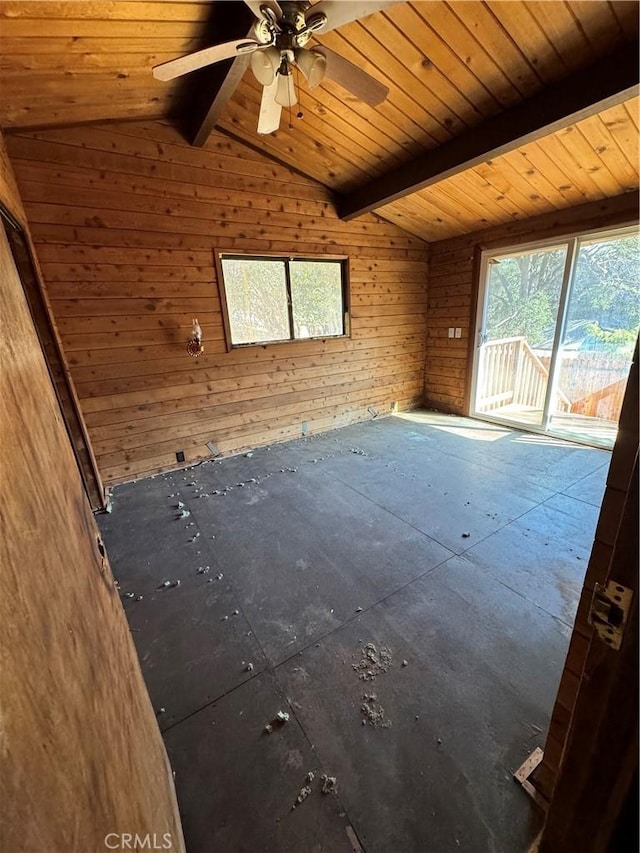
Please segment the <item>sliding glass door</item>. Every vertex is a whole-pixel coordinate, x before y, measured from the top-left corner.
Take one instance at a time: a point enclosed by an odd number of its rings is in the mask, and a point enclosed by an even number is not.
[[[620,409],[640,321],[640,241],[636,229],[610,234],[590,235],[528,248],[483,255],[471,414],[484,418],[607,447],[615,440]]]
[[[548,388],[549,372],[536,353],[553,341],[563,279],[567,261],[567,244],[510,254],[494,255],[487,259],[484,313],[479,353],[475,401],[475,413],[533,426],[542,426],[544,409]]]
[[[603,238],[585,238],[577,241],[575,267],[568,295],[564,328],[557,356],[555,391],[551,400],[549,430],[571,438],[592,439],[609,446],[615,439],[619,417],[640,319],[640,292],[639,241],[636,233]]]

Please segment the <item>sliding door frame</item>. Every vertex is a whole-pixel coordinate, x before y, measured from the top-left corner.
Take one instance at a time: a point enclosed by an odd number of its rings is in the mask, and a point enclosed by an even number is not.
[[[566,329],[566,325],[570,293],[573,285],[577,256],[579,249],[579,238],[573,237],[566,243],[567,249],[559,299],[554,338],[551,353],[546,391],[540,430],[548,433],[551,414],[550,410],[557,384],[558,371],[557,367]]]

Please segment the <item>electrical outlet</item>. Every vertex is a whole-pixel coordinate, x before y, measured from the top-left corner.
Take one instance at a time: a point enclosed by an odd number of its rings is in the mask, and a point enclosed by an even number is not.
[[[177,452],[176,453],[176,461],[180,463],[185,461],[185,456],[184,451],[179,451]]]
[[[462,334],[462,330],[461,327],[456,327],[455,330],[455,338],[461,338]]]
[[[454,334],[455,332],[454,327],[449,327],[448,330],[448,337],[450,338],[454,338]]]

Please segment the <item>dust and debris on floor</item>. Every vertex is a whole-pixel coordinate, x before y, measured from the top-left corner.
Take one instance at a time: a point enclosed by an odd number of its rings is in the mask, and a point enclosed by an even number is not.
[[[391,728],[392,722],[386,718],[384,709],[378,700],[376,694],[364,694],[363,699],[363,704],[361,705],[362,719],[362,725],[369,725],[375,728]]]
[[[370,681],[374,679],[381,673],[387,672],[392,665],[392,650],[382,645],[379,649],[375,644],[370,642],[363,647],[360,660],[351,666],[359,675],[360,679],[364,681]]]
[[[308,798],[312,792],[311,785],[315,777],[315,773],[313,771],[309,771],[305,778],[305,783],[300,790],[292,807],[293,810]]]
[[[290,717],[289,713],[281,710],[279,710],[274,717],[264,728],[264,733],[269,734],[281,727],[289,721]]]
[[[330,776],[323,774],[320,778],[322,783],[321,792],[324,796],[325,795],[333,793],[337,793],[337,780],[335,776]]]
[[[308,798],[312,791],[310,785],[306,785],[301,788],[293,805],[292,806],[292,810],[294,809],[302,803]]]
[[[181,581],[182,580],[178,579],[173,581],[166,580],[156,589],[159,590],[172,588],[176,588],[181,585]]]
[[[315,771],[310,771],[306,774],[304,785],[300,790],[296,799],[292,807],[293,810],[308,798],[312,792],[312,784],[315,778]],[[333,794],[337,793],[337,777],[326,774],[321,774],[320,779],[321,783],[320,792],[323,795]]]

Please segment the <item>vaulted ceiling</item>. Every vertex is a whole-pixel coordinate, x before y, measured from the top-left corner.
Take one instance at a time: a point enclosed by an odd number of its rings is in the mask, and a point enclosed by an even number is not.
[[[311,91],[302,80],[299,89],[300,104],[273,135],[259,136],[256,131],[261,89],[249,69],[223,103],[215,126],[330,187],[350,214],[366,207],[424,239],[434,240],[636,189],[638,185],[638,101],[627,69],[637,65],[638,4],[632,0],[430,0],[426,2],[399,2],[317,38],[319,42],[357,64],[389,88],[389,96],[377,107],[368,106],[328,79]],[[232,2],[172,2],[68,0],[0,2],[0,123],[6,131],[131,118],[171,117],[187,127],[195,96],[213,101],[219,81],[201,72],[168,84],[154,80],[150,71],[154,65],[226,39],[246,36],[246,6]],[[389,174],[402,178],[404,195],[396,199],[398,183]]]

